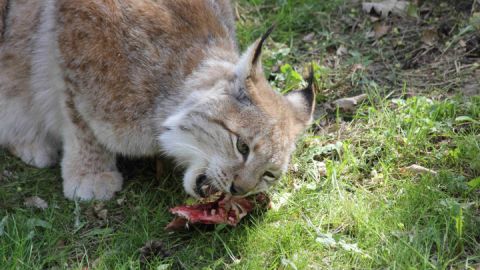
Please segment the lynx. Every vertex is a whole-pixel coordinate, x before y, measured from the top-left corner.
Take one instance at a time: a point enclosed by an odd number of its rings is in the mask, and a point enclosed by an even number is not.
[[[304,89],[282,95],[272,89],[265,77],[260,59],[262,46],[270,31],[241,53],[236,40],[235,25],[230,0],[223,0],[0,0],[0,144],[28,164],[38,167],[49,167],[60,162],[65,196],[70,199],[89,200],[108,200],[122,188],[123,179],[116,167],[116,156],[151,156],[163,154],[173,157],[184,169],[183,185],[186,192],[195,197],[205,196],[201,186],[207,184],[220,192],[242,195],[263,191],[275,183],[286,170],[296,141],[311,121],[315,97],[312,83]]]

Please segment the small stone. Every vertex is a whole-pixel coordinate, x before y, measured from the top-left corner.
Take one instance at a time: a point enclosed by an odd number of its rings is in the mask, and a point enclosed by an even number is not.
[[[315,34],[316,33],[312,32],[308,34],[303,37],[302,40],[305,42],[309,42],[313,41]]]

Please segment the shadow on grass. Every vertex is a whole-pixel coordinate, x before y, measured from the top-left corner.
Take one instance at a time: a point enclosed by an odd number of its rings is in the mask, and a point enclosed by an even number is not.
[[[0,237],[0,260],[6,268],[26,267],[39,268],[85,266],[99,265],[108,269],[112,269],[127,263],[140,266],[138,250],[149,240],[159,239],[171,253],[171,258],[154,258],[147,267],[167,263],[174,268],[181,269],[214,265],[217,261],[220,268],[224,263],[230,264],[241,251],[241,246],[235,242],[244,237],[244,228],[253,225],[250,217],[242,220],[241,224],[234,228],[218,226],[193,227],[190,231],[170,233],[163,229],[173,216],[167,211],[170,207],[183,203],[188,196],[184,193],[181,182],[181,175],[178,171],[166,170],[164,177],[160,181],[155,179],[155,159],[119,159],[118,166],[125,178],[124,189],[108,202],[82,202],[76,203],[63,197],[60,171],[58,167],[50,169],[37,169],[27,166],[17,159],[4,151],[0,151],[0,168],[3,176],[0,182],[0,220],[4,220],[1,225],[0,234],[8,237]],[[46,201],[49,205],[48,209],[43,210],[24,207],[24,200],[31,196],[38,196]],[[255,213],[253,219],[261,220],[261,213]]]

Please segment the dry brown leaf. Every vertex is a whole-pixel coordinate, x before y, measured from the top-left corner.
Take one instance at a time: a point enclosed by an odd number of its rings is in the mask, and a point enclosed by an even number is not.
[[[425,44],[429,46],[432,46],[436,44],[438,40],[438,35],[436,30],[434,29],[427,29],[422,32],[422,34],[421,41]]]
[[[108,216],[108,211],[109,210],[105,209],[105,205],[102,201],[97,203],[93,204],[93,206],[88,208],[85,212],[85,214],[88,220],[97,224],[98,226],[102,226],[106,224]]]
[[[44,200],[41,198],[37,196],[31,196],[33,197],[29,197],[24,200],[24,204],[26,207],[42,209],[43,210],[48,208],[48,203]]]
[[[366,94],[360,94],[362,95],[354,96],[355,97],[342,98],[332,102],[333,106],[338,108],[343,111],[347,111],[351,112],[355,110],[356,105],[364,100],[368,97]]]
[[[105,207],[104,203],[99,203],[94,205],[93,209],[96,216],[98,218],[102,220],[106,220],[107,219],[108,211]]]
[[[359,70],[365,70],[365,66],[364,66],[361,64],[354,64],[351,69],[351,72],[354,73],[358,71]]]
[[[387,25],[380,23],[378,23],[374,25],[374,36],[377,40],[378,39],[384,36],[390,31],[391,27]]]
[[[125,202],[125,197],[122,197],[116,200],[117,205],[122,206]]]
[[[56,243],[55,247],[58,249],[63,249],[66,245],[66,244],[65,240],[61,239],[59,239]]]
[[[373,12],[383,18],[386,18],[390,13],[401,16],[405,15],[407,9],[409,5],[409,1],[393,0],[384,0],[386,1],[378,2],[379,3],[371,2],[367,2],[362,4],[362,8],[366,13],[370,13]]]
[[[436,171],[432,170],[416,164],[414,164],[400,169],[400,171],[405,172],[409,172],[417,174],[429,174],[436,175],[437,173]]]
[[[103,209],[99,211],[98,210],[97,215],[100,219],[105,220],[107,219],[108,210],[107,209]]]

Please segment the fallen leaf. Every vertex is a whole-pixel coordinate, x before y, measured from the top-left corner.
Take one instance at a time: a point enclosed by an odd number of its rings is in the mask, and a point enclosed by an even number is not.
[[[61,249],[65,247],[65,240],[61,239],[57,241],[56,246],[57,249]]]
[[[31,196],[33,197],[29,197],[24,200],[24,204],[26,207],[42,209],[43,210],[48,208],[48,203],[44,200],[41,198],[37,196]]]
[[[347,98],[343,98],[336,100],[332,102],[333,107],[336,107],[343,111],[353,112],[355,109],[356,105],[363,101],[364,100],[368,97],[367,94],[363,94],[356,96]]]
[[[438,35],[436,30],[434,29],[427,29],[422,32],[422,34],[421,41],[425,44],[429,46],[432,46],[436,44],[438,40]]]
[[[122,197],[116,200],[117,205],[122,206],[125,202],[125,197]]]
[[[365,66],[361,64],[354,64],[351,69],[351,72],[354,73],[358,71],[359,70],[365,70]]]
[[[406,167],[399,169],[403,172],[411,172],[417,174],[429,174],[436,175],[437,173],[436,171],[432,170],[416,164],[414,164],[407,167]]]
[[[409,5],[409,2],[405,1],[397,0],[384,0],[386,1],[378,2],[379,3],[371,2],[367,2],[362,4],[362,9],[367,13],[373,13],[383,18],[386,18],[390,13],[395,15],[402,16],[406,14],[406,11]]]
[[[85,214],[86,217],[89,222],[95,222],[97,226],[101,227],[107,223],[108,211],[105,207],[105,204],[102,202],[98,202],[96,203],[95,203],[90,207],[86,209]]]
[[[97,215],[100,219],[105,220],[107,219],[108,210],[107,209],[103,209],[99,211],[98,210]]]
[[[93,209],[94,209],[95,214],[99,219],[106,220],[107,218],[108,210],[103,207],[105,207],[104,203],[99,203],[95,205]]]
[[[341,45],[337,48],[336,52],[336,55],[339,56],[340,56],[344,55],[348,53],[348,51],[346,47],[342,45]]]
[[[385,24],[381,23],[378,23],[374,25],[374,36],[377,40],[378,39],[384,36],[390,31],[391,27]]]

